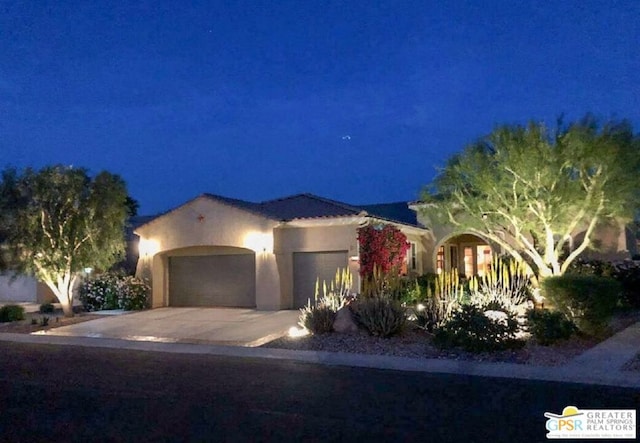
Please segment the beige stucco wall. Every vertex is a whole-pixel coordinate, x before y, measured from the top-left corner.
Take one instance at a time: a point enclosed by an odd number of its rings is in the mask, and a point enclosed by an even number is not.
[[[152,279],[152,307],[166,306],[168,302],[168,257],[176,255],[193,255],[214,253],[234,253],[234,248],[244,248],[242,252],[255,247],[251,240],[250,234],[260,234],[268,242],[272,242],[272,231],[277,222],[202,196],[137,229],[136,232],[143,240],[155,242],[156,249],[153,254],[146,255],[141,254],[137,268],[137,275]],[[276,258],[269,245],[267,252],[260,248],[256,253],[256,305],[259,310],[276,310],[282,308],[280,285],[276,264]],[[226,248],[206,249],[213,246]]]
[[[425,232],[421,234],[417,234],[414,230],[409,231],[405,228],[401,228],[407,237],[407,241],[416,243],[417,247],[417,269],[414,271],[408,269],[408,275],[421,275],[429,272],[433,272],[433,265],[431,262],[431,255],[434,248],[434,241],[433,236],[429,233]]]

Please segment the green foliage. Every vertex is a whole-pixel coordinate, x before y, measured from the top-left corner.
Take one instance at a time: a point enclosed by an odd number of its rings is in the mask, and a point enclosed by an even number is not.
[[[321,304],[313,306],[309,304],[300,310],[299,325],[314,334],[323,334],[333,332],[333,324],[337,313],[331,307]]]
[[[150,297],[151,289],[148,283],[141,279],[133,276],[126,276],[120,281],[118,304],[120,308],[126,311],[133,310],[141,310],[149,308],[150,302]]]
[[[567,274],[563,276],[545,278],[542,283],[542,294],[552,305],[555,309],[562,313],[577,326],[578,330],[589,335],[597,335],[605,331],[609,319],[615,309],[622,289],[620,283],[611,278],[585,275],[575,275]]]
[[[356,321],[360,324],[373,336],[385,337],[390,337],[401,333],[406,325],[406,310],[399,301],[388,297],[365,297],[355,301],[351,306]]]
[[[466,297],[466,292],[456,269],[449,271],[444,271],[439,274],[434,274],[421,280],[424,288],[425,297],[421,300],[412,305],[411,310],[410,318],[415,321],[418,326],[431,332],[442,324],[450,319],[454,311],[458,309]]]
[[[613,276],[616,280],[620,282],[623,288],[623,291],[621,300],[624,306],[636,309],[640,309],[640,264],[632,262],[625,262],[617,266]]]
[[[39,312],[43,314],[49,313],[53,313],[55,310],[55,308],[53,304],[51,303],[42,303],[39,308]]]
[[[0,307],[0,323],[17,321],[24,320],[25,316],[25,311],[23,306],[17,305],[10,305],[12,304]]]
[[[128,207],[126,186],[120,177],[104,171],[91,178],[85,169],[57,165],[46,167],[38,171],[28,168],[21,172],[11,169],[3,170],[0,186],[0,238],[4,238],[4,246],[8,256],[6,262],[14,271],[35,276],[50,287],[62,305],[65,314],[72,315],[72,301],[74,284],[84,268],[107,269],[121,258],[124,252],[124,230]]]
[[[539,344],[546,346],[554,343],[558,341],[570,338],[576,330],[576,326],[560,312],[543,309],[532,309],[527,312],[528,329],[531,334]]]
[[[434,338],[434,344],[443,348],[451,348],[460,347],[467,351],[474,352],[487,352],[518,348],[524,346],[524,341],[517,339],[515,334],[520,330],[515,316],[509,312],[488,310],[483,307],[469,304],[463,306],[453,314],[452,318],[437,329]]]
[[[468,281],[469,286],[471,302],[481,306],[485,306],[492,303],[502,306],[512,312],[519,306],[526,302],[529,296],[530,288],[530,274],[528,270],[528,266],[523,262],[515,260],[505,260],[495,257],[488,271],[482,276],[474,276]]]
[[[550,132],[542,124],[532,123],[525,127],[517,126],[499,128],[484,139],[452,157],[432,185],[422,196],[422,200],[432,204],[424,207],[425,214],[470,233],[482,236],[499,245],[516,259],[526,259],[538,277],[564,274],[571,263],[590,246],[595,227],[611,220],[629,220],[640,204],[640,140],[627,122],[612,122],[600,127],[589,117],[582,121]],[[585,227],[584,237],[569,254],[565,253],[576,227]]]
[[[87,279],[82,283],[79,290],[80,298],[85,310],[90,311],[121,309],[128,310],[139,310],[149,308],[150,286],[142,280],[132,276],[128,276],[117,273],[106,272]]]
[[[324,281],[320,284],[319,277],[316,281],[314,303],[312,304],[310,299],[306,307],[300,308],[299,325],[314,334],[322,334],[332,332],[337,311],[348,304],[351,299],[350,289],[353,281],[353,276],[348,268],[340,269],[336,270],[335,278],[328,283]],[[322,288],[322,296],[320,296],[320,288]]]
[[[45,327],[49,325],[49,320],[51,319],[47,316],[42,316],[39,323],[41,327],[42,326]]]
[[[371,274],[362,278],[362,285],[361,296],[366,298],[371,297],[389,297],[396,300],[401,300],[405,297],[407,290],[410,286],[409,280],[405,279],[397,273],[393,272],[387,273],[383,272],[378,266],[374,266]]]
[[[579,258],[573,262],[567,271],[567,274],[578,275],[583,275],[603,277],[613,277],[615,273],[615,266],[610,262],[594,259],[585,259]]]
[[[622,306],[636,309],[640,307],[640,264],[633,261],[613,262],[609,262],[595,259],[587,260],[578,259],[569,269],[568,273],[579,275],[588,275],[610,277],[618,281],[622,286],[621,302]]]

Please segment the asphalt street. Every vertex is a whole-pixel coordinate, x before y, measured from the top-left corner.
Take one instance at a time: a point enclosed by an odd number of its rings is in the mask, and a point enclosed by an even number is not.
[[[532,381],[329,366],[286,361],[218,356],[0,342],[0,440],[14,442],[67,441],[352,441],[365,438],[370,441],[477,442],[497,441],[546,442],[544,412],[560,412],[568,405],[591,409],[606,408],[639,408],[640,390],[592,385]]]

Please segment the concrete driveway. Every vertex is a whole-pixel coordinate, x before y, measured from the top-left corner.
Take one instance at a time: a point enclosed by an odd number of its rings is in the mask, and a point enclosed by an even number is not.
[[[253,347],[261,345],[285,334],[291,326],[296,326],[299,314],[299,310],[269,311],[260,311],[249,309],[221,308],[158,308],[153,310],[127,313],[120,315],[107,315],[103,318],[52,329],[46,332],[47,335],[75,336],[163,342],[194,343],[211,343]]]

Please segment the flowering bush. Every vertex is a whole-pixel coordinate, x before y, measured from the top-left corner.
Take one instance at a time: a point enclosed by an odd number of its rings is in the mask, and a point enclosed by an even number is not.
[[[369,225],[358,229],[358,240],[360,247],[360,274],[365,277],[372,276],[375,267],[383,274],[388,274],[393,270],[399,272],[405,259],[406,253],[410,246],[405,235],[398,229],[391,225],[387,225],[377,226]]]
[[[131,276],[126,276],[120,283],[120,291],[119,304],[122,309],[127,310],[140,310],[148,308],[149,301],[150,287],[144,280]]]
[[[110,310],[119,308],[118,303],[118,282],[119,276],[111,273],[104,273],[91,278],[86,279],[82,284],[79,291],[80,299],[86,311]]]
[[[110,310],[113,309],[136,310],[144,309],[148,307],[148,300],[150,292],[149,284],[138,278],[115,273],[104,273],[88,279],[84,281],[80,288],[80,299],[86,311]]]

